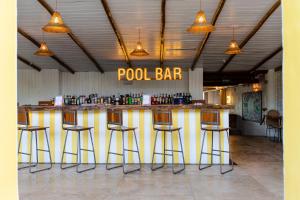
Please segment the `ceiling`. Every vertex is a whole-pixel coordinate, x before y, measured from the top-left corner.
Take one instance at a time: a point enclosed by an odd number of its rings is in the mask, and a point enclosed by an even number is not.
[[[124,54],[107,16],[100,0],[58,0],[58,10],[62,15],[65,22],[71,29],[74,34],[104,71],[113,71],[122,66],[127,66]],[[150,56],[137,58],[129,55],[133,66],[155,67],[160,65],[161,15],[161,0],[106,0],[113,18],[129,54],[134,49],[138,38],[138,29],[141,28],[141,40],[145,49],[149,52]],[[277,0],[227,0],[216,22],[216,31],[211,34],[195,67],[203,67],[205,72],[214,72],[220,69],[229,56],[224,53],[231,38],[232,30],[232,25],[236,25],[236,38],[239,43],[243,41],[259,21],[267,12]],[[195,57],[197,49],[205,34],[197,35],[185,32],[192,23],[200,4],[198,0],[166,0],[165,15],[165,27],[164,40],[165,44],[164,59],[164,66],[179,66],[190,68]],[[224,72],[249,70],[280,46],[282,42],[281,29],[282,25],[281,14],[281,7],[280,5],[244,47],[241,54],[235,56],[225,68]],[[99,71],[91,60],[74,42],[67,34],[55,34],[45,33],[44,37],[49,47],[59,59],[76,71]],[[36,0],[18,0],[18,27],[40,43],[42,39],[41,27],[48,22],[50,15],[46,9]],[[53,68],[65,71],[67,70],[50,57],[41,58],[32,54],[38,49],[33,43],[18,33],[18,54],[43,69]],[[202,7],[207,15],[207,20],[210,21],[219,4],[219,0],[202,0]],[[282,64],[282,52],[280,52],[260,66],[259,70],[276,68]],[[54,10],[56,0],[45,0]],[[26,64],[18,61],[18,68],[29,68]]]

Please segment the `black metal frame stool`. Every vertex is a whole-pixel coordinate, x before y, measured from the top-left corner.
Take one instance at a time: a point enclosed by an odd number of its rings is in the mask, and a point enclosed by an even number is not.
[[[172,158],[172,168],[173,174],[177,174],[185,169],[185,162],[183,149],[182,142],[180,135],[180,133],[181,127],[173,127],[172,124],[172,112],[169,110],[153,110],[152,114],[153,120],[153,128],[156,132],[154,146],[152,158],[151,170],[154,171],[158,169],[163,168],[165,164],[165,157],[167,156],[171,156]],[[183,162],[183,168],[179,169],[180,170],[175,171],[174,166],[174,152],[179,153],[181,153]],[[163,153],[159,152],[155,152],[156,148],[157,137],[160,132],[164,133],[163,134]],[[177,132],[178,134],[181,150],[174,150],[173,147],[173,137],[174,133],[172,132]],[[157,167],[154,167],[154,157],[155,155],[159,155],[163,156],[163,164]],[[166,133],[170,133],[171,135],[171,149],[166,149]],[[172,152],[170,153],[165,153],[167,152]]]
[[[22,167],[18,167],[18,170],[28,168],[30,173],[34,173],[42,171],[51,169],[52,167],[52,160],[51,155],[49,142],[47,134],[47,129],[48,127],[34,126],[30,126],[29,117],[28,111],[24,109],[18,109],[18,125],[22,125],[18,127],[18,130],[21,130],[20,135],[20,139],[18,145],[18,154],[25,155],[29,156],[29,165]],[[46,152],[48,152],[50,161],[50,167],[34,170],[31,168],[37,167],[39,163],[38,154],[39,156],[39,151]],[[20,149],[22,138],[24,131],[29,132],[30,132],[30,153],[25,152],[21,152]],[[45,135],[47,145],[48,149],[39,149],[38,146],[38,131],[43,131]],[[35,136],[36,150],[35,148],[36,154],[36,163],[32,163],[32,154],[33,132]]]
[[[277,134],[277,142],[282,142],[282,116],[280,116],[280,113],[276,110],[269,110],[265,116],[264,116],[266,127],[266,137],[270,138],[271,134],[271,131],[273,128],[274,132],[273,137],[273,141],[276,141],[276,132]]]
[[[61,169],[66,169],[74,167],[76,167],[76,171],[77,173],[81,173],[86,171],[91,170],[96,168],[96,158],[95,153],[94,144],[91,131],[94,127],[88,127],[78,126],[77,121],[77,111],[75,110],[63,110],[62,113],[62,129],[66,131],[66,135],[63,150],[61,161]],[[82,164],[81,161],[81,151],[93,152],[94,162],[94,166],[86,169],[79,170],[79,166]],[[66,152],[65,150],[69,132],[77,132],[78,136],[77,151],[76,153],[72,152]],[[81,133],[85,131],[88,131],[89,137],[91,141],[92,149],[85,149],[81,148]],[[77,163],[72,165],[66,166],[64,166],[64,155],[67,154],[72,155],[77,157]]]
[[[127,127],[122,125],[123,121],[122,110],[116,109],[108,109],[107,112],[107,129],[111,131],[110,136],[109,146],[108,148],[106,164],[106,169],[109,170],[121,167],[123,168],[123,173],[126,174],[137,171],[140,171],[141,167],[141,163],[139,150],[135,130],[137,128],[131,127]],[[138,154],[139,164],[139,168],[134,169],[130,170],[126,170],[124,166],[129,165],[125,163],[126,160],[125,155],[125,151],[129,152],[136,153]],[[118,133],[116,132],[121,132],[122,136],[122,145],[123,149],[122,153],[111,152],[110,149],[112,138],[113,133]],[[130,132],[133,133],[135,141],[136,146],[136,150],[129,149],[125,148],[124,139],[124,135],[127,131],[128,135]],[[110,164],[111,166],[111,163],[109,163],[110,154],[121,156],[122,156],[122,164],[117,166],[109,167]]]
[[[199,170],[202,170],[212,166],[214,164],[213,161],[213,156],[218,156],[219,158],[220,173],[223,174],[227,173],[233,170],[234,166],[233,162],[231,159],[231,152],[222,150],[221,145],[221,140],[220,138],[221,132],[226,132],[228,143],[229,145],[229,128],[224,128],[220,127],[220,111],[216,110],[204,110],[202,111],[201,112],[201,130],[204,131],[204,135],[202,141],[200,157],[199,166]],[[207,132],[211,132],[212,136],[211,153],[205,152],[203,152],[203,148],[205,139]],[[222,153],[228,153],[229,155],[229,165],[232,167],[228,170],[224,171],[223,170],[222,166],[225,164],[222,164]],[[201,168],[202,154],[211,155],[211,164]],[[213,140],[214,133],[215,132],[219,133],[219,149],[215,149],[213,148],[214,144],[214,138]],[[211,127],[203,127],[203,125],[213,126]],[[219,152],[217,153],[214,152]]]

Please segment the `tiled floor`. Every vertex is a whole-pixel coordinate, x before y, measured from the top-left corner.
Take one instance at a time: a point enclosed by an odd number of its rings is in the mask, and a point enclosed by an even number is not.
[[[106,171],[104,165],[98,165],[95,170],[80,174],[78,174],[72,169],[61,171],[57,164],[52,170],[30,175],[26,169],[19,172],[19,192],[21,200],[75,200],[79,199],[90,200],[133,200],[137,200],[141,199],[146,200],[154,199],[167,200],[167,199],[194,200],[198,199],[205,200],[274,200],[283,199],[283,177],[282,148],[281,144],[272,142],[263,137],[251,137],[231,136],[231,145],[233,153],[233,160],[239,165],[235,167],[234,171],[224,175],[220,175],[218,165],[200,172],[196,165],[189,165],[183,174],[173,175],[170,168],[165,168],[158,171],[152,172],[149,165],[144,165],[142,171],[133,174],[123,175],[121,169]]]

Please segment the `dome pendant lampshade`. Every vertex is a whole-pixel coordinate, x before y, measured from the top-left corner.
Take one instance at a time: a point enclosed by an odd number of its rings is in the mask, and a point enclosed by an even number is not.
[[[34,54],[38,56],[53,56],[54,54],[53,52],[49,50],[45,42],[43,41],[40,46],[40,47]]]
[[[69,33],[71,32],[70,28],[66,25],[65,25],[61,16],[60,13],[55,11],[51,17],[51,18],[47,25],[46,25],[42,28],[45,32],[58,33]]]
[[[234,26],[233,29],[233,39],[230,41],[228,49],[225,51],[225,54],[233,55],[235,54],[239,54],[241,53],[241,49],[240,49],[238,44],[234,37]]]
[[[207,23],[205,12],[202,10],[201,9],[201,0],[200,1],[200,10],[197,14],[193,23],[187,30],[188,32],[193,33],[211,32],[215,30],[215,26],[209,23]]]
[[[142,47],[142,43],[140,41],[140,29],[139,31],[139,42],[138,40],[136,48],[130,53],[130,55],[135,56],[147,56],[150,54]]]

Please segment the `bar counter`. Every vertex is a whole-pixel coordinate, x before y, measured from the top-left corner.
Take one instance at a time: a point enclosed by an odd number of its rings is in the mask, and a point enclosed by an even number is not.
[[[68,108],[78,110],[78,125],[89,126],[94,126],[93,134],[97,163],[105,163],[107,153],[109,138],[109,132],[106,125],[106,109],[111,108],[123,109],[123,126],[137,127],[137,135],[141,158],[141,163],[151,163],[153,149],[155,136],[152,123],[152,109],[172,109],[173,121],[173,125],[177,127],[182,127],[181,131],[181,136],[183,140],[183,145],[185,160],[186,164],[198,164],[201,148],[201,140],[202,140],[200,115],[201,109],[218,109],[220,112],[220,122],[222,127],[229,127],[229,110],[232,106],[210,105],[205,104],[203,105],[153,105],[149,106],[135,105],[93,105],[71,106],[64,106]],[[19,107],[28,109],[29,113],[30,125],[34,126],[36,125],[49,127],[48,131],[52,160],[56,163],[60,164],[65,133],[62,129],[61,118],[61,110],[65,107],[25,105]],[[218,150],[218,141],[220,138],[222,145],[222,150],[228,151],[230,147],[226,139],[224,141],[225,133],[218,134],[214,133],[214,148]],[[114,152],[121,152],[122,144],[121,134],[117,134],[111,147]],[[66,150],[76,152],[77,134],[71,134],[68,143]],[[29,134],[23,134],[21,149],[29,152],[30,142]],[[204,141],[204,150],[210,149],[212,142],[212,135],[208,134]],[[90,148],[91,144],[87,137],[87,133],[82,133],[82,144],[84,148]],[[84,152],[82,156],[83,163],[88,163],[92,161],[92,154]],[[130,149],[134,146],[133,136],[125,137],[125,143]],[[136,155],[128,154],[126,157],[129,163],[135,163],[139,160]],[[47,143],[41,133],[38,138],[39,147],[44,148]],[[41,162],[49,162],[48,157],[41,151],[39,158]],[[67,156],[65,160],[69,163],[76,163],[76,156]],[[202,159],[204,163],[210,163],[211,157],[205,154]],[[23,155],[18,157],[20,162],[28,162],[27,155]],[[221,162],[225,164],[229,162],[229,156],[224,154]],[[178,139],[174,138],[174,149],[180,149]],[[157,150],[162,151],[162,140],[158,140]],[[121,163],[121,157],[110,160],[114,163]],[[213,163],[219,163],[219,157],[213,156]],[[181,162],[178,155],[174,153],[175,162]],[[171,137],[168,133],[167,142],[167,147],[170,147],[170,141]],[[159,163],[163,160],[157,156],[155,162]],[[166,163],[171,163],[171,157],[167,157]]]

